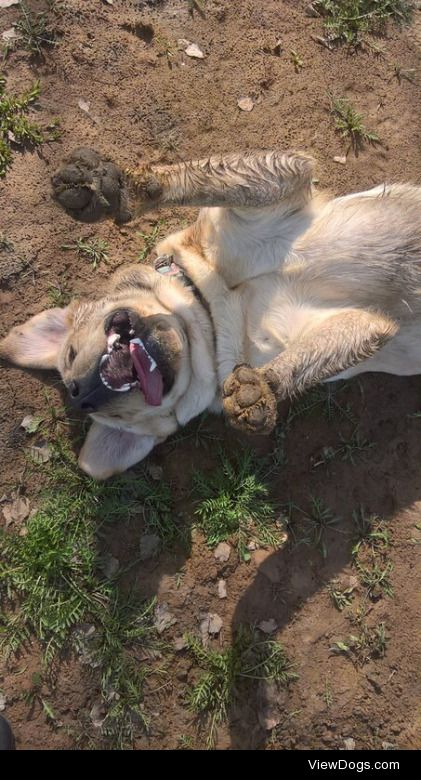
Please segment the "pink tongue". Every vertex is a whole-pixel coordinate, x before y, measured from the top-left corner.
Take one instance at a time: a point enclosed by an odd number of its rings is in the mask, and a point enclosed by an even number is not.
[[[151,371],[151,366],[148,356],[139,344],[131,342],[129,346],[131,356],[145,401],[150,405],[155,406],[161,405],[163,392],[163,381],[162,376],[157,366]]]

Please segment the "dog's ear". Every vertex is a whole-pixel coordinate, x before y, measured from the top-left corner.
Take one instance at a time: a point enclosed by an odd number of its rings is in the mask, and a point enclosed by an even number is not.
[[[158,441],[154,436],[140,435],[110,427],[94,422],[90,429],[79,457],[79,467],[92,478],[98,480],[104,480],[115,474],[122,473],[146,457]]]
[[[54,308],[48,309],[36,315],[20,326],[16,326],[0,343],[0,357],[5,359],[21,367],[47,369],[57,368],[57,361],[60,350],[67,336],[72,319],[71,311],[72,306],[64,308]]]

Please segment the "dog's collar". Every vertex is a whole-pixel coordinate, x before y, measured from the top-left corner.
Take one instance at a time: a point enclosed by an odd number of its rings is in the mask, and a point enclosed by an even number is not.
[[[172,255],[161,255],[155,260],[154,265],[155,271],[166,276],[175,278],[184,286],[192,291],[195,296],[207,311],[209,315],[211,314],[209,304],[206,300],[201,292],[191,279],[179,265],[174,262]]]

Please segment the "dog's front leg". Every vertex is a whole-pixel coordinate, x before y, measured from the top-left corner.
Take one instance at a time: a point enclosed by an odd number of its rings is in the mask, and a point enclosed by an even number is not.
[[[105,216],[112,216],[119,222],[126,222],[136,214],[163,206],[219,206],[229,208],[263,208],[285,201],[292,210],[302,208],[311,197],[314,164],[312,158],[303,153],[257,152],[249,151],[244,153],[210,157],[169,166],[147,164],[124,171],[92,150],[83,148],[74,151],[62,168],[52,177],[53,192],[57,200],[73,217],[82,221],[93,222]]]
[[[391,338],[397,333],[398,325],[382,314],[356,309],[348,309],[330,316],[315,326],[267,365],[257,370],[246,365],[238,366],[225,382],[223,388],[225,413],[233,426],[246,432],[269,434],[276,424],[278,402],[302,393],[310,388],[371,357]]]

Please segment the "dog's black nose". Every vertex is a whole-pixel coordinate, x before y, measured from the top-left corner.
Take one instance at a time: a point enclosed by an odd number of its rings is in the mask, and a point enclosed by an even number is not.
[[[70,384],[68,389],[70,394],[71,398],[76,399],[79,395],[79,388],[78,384],[74,381],[73,380]]]
[[[94,384],[95,379],[91,376],[76,381],[72,380],[67,387],[70,404],[75,409],[89,414],[98,410],[103,404],[107,403],[110,399],[114,395],[112,391],[106,388],[101,381]]]

